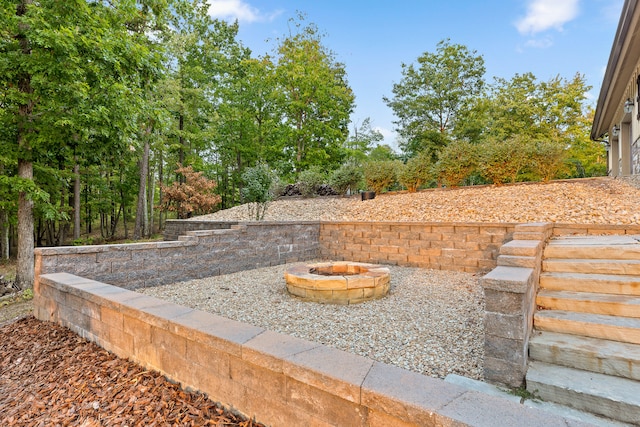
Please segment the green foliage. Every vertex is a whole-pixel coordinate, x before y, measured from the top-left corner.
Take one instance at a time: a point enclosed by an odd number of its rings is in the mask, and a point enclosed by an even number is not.
[[[589,109],[586,115],[582,116],[574,127],[575,131],[575,135],[571,140],[567,153],[568,172],[567,177],[583,177],[602,176],[607,174],[607,154],[605,144],[599,141],[592,141],[590,138],[590,130],[594,113],[593,109]]]
[[[399,119],[395,122],[399,133],[404,139],[401,149],[410,157],[425,149],[429,149],[434,153],[448,144],[457,125],[463,122],[472,100],[483,93],[485,68],[482,56],[462,45],[451,44],[449,40],[443,40],[438,43],[435,53],[426,52],[419,56],[416,64],[402,64],[402,80],[393,86],[393,98],[383,98]]]
[[[517,181],[518,174],[522,171],[529,162],[529,158],[532,152],[530,141],[524,137],[519,135],[514,135],[506,139],[500,140],[488,140],[480,145],[480,169],[482,176],[491,182],[497,185],[510,182],[513,183]]]
[[[250,217],[256,220],[262,220],[266,212],[269,203],[273,198],[273,193],[272,189],[277,180],[275,175],[268,165],[261,163],[253,167],[246,169],[242,175],[244,185],[241,191],[243,201],[248,204]]]
[[[374,147],[374,144],[378,143],[384,139],[383,135],[377,130],[372,128],[371,120],[368,116],[359,127],[354,123],[353,131],[345,143],[346,152],[346,156],[348,160],[360,163],[363,162]]]
[[[372,149],[367,158],[368,161],[379,161],[394,160],[398,160],[398,156],[389,145],[385,144],[378,144]]]
[[[322,37],[314,24],[303,26],[304,16],[298,16],[298,20],[291,20],[297,32],[280,41],[277,51],[277,64],[275,72],[279,94],[278,103],[283,115],[282,139],[282,152],[289,156],[286,160],[293,166],[293,172],[298,173],[313,165],[329,169],[340,164],[344,155],[343,148],[348,132],[349,117],[354,107],[354,96],[348,84],[344,65],[335,60],[335,55],[322,44]]]
[[[34,297],[33,289],[31,288],[27,288],[22,291],[22,299],[25,301],[29,301],[33,299]]]
[[[92,245],[94,241],[95,240],[91,237],[80,237],[82,238],[72,240],[72,245],[74,246],[81,246]]]
[[[431,155],[427,151],[423,151],[416,156],[409,159],[400,169],[398,176],[398,181],[411,192],[416,192],[419,188],[433,180],[434,176],[434,166],[431,160]]]
[[[530,159],[535,173],[543,182],[547,182],[554,178],[558,177],[566,168],[566,151],[564,146],[556,142],[544,141],[538,141],[534,144]]]
[[[330,181],[330,185],[339,194],[344,195],[349,191],[354,194],[359,189],[364,178],[362,168],[352,163],[346,163],[331,173]]]
[[[453,187],[462,185],[474,172],[478,167],[478,146],[465,141],[457,141],[450,144],[439,152],[437,164],[435,166],[435,172],[438,179],[448,186]]]
[[[321,185],[323,185],[327,180],[326,175],[320,168],[316,166],[300,172],[298,181],[300,191],[303,197],[312,197],[316,195]]]
[[[380,193],[394,185],[397,181],[397,175],[402,163],[396,160],[385,160],[383,161],[371,161],[366,163],[364,169],[364,177],[368,188],[378,193]]]

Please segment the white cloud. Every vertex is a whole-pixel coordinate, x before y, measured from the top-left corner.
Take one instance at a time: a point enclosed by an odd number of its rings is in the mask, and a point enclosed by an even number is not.
[[[255,22],[270,21],[272,20],[282,13],[282,11],[277,11],[269,13],[264,13],[257,8],[242,0],[212,0],[209,9],[209,15],[214,18],[229,20],[237,20],[240,22],[250,23]]]
[[[553,44],[553,39],[550,37],[545,37],[543,38],[535,39],[531,39],[526,42],[524,46],[535,48],[543,49],[551,47]]]
[[[561,31],[564,24],[572,20],[578,15],[579,7],[579,0],[529,0],[526,16],[516,22],[515,25],[518,31],[522,34],[535,34],[552,28]]]

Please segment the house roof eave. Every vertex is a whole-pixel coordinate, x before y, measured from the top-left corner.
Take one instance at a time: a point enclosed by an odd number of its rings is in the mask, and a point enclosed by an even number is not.
[[[630,54],[634,51],[640,52],[640,41],[638,27],[640,10],[637,6],[637,0],[625,0],[603,80],[596,108],[590,139],[597,140],[607,133],[619,106],[619,100],[623,97],[629,81],[636,66],[638,57]]]

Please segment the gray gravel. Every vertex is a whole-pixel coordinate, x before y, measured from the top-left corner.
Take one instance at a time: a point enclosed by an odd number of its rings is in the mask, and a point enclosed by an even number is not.
[[[465,273],[390,266],[391,288],[389,295],[382,299],[349,306],[326,305],[302,301],[290,296],[286,291],[283,276],[285,269],[297,264],[288,264],[145,289],[141,292],[183,305],[217,314],[267,329],[316,342],[434,377],[444,378],[449,372],[477,379],[482,379],[484,351],[484,297],[477,276]]]

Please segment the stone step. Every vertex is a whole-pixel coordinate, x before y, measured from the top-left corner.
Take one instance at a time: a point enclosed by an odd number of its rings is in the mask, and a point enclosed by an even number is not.
[[[640,277],[636,276],[624,275],[590,274],[558,272],[543,272],[540,276],[540,287],[551,290],[580,291],[598,293],[603,293],[625,295],[636,295],[640,296]]]
[[[585,259],[617,259],[640,260],[640,242],[637,240],[639,236],[622,235],[620,236],[594,236],[568,237],[550,241],[545,248],[544,253],[544,258]]]
[[[601,259],[565,259],[552,258],[543,260],[542,270],[545,272],[564,272],[588,274],[632,275],[640,275],[640,260]]]
[[[611,376],[540,362],[531,362],[526,376],[527,390],[545,401],[551,401],[604,416],[612,419],[635,424],[640,420],[640,382],[628,379]]]
[[[599,314],[584,313],[556,310],[542,310],[536,312],[534,316],[534,325],[537,330],[563,333],[610,340],[635,344],[640,344],[640,319],[636,318],[603,315]]]
[[[538,293],[536,300],[537,305],[550,310],[561,310],[617,316],[640,318],[640,297],[624,295],[566,291],[561,291],[542,289]]]
[[[529,342],[529,356],[533,360],[609,375],[617,376],[640,381],[640,345],[624,343],[608,340],[573,335],[542,331],[536,331],[532,336]]]

